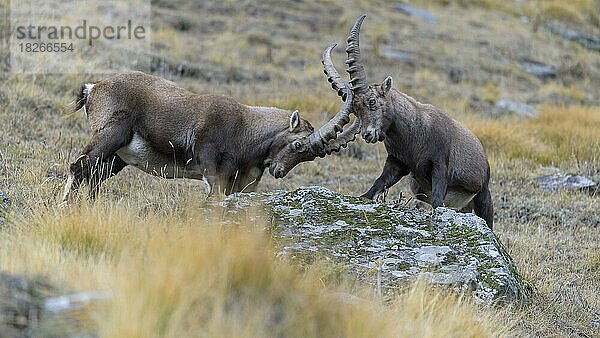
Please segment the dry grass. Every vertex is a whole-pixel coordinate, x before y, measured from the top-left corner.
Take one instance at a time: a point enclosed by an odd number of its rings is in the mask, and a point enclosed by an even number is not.
[[[481,96],[484,101],[489,103],[492,104],[499,100],[501,95],[501,94],[498,87],[493,83],[489,81],[486,85],[481,88]]]
[[[102,337],[179,337],[192,335],[249,337],[266,336],[304,337],[311,336],[376,337],[420,336],[435,337],[492,337],[507,332],[501,326],[501,318],[487,310],[477,308],[464,298],[430,289],[423,284],[415,284],[389,303],[383,303],[371,290],[358,286],[343,275],[332,278],[332,269],[318,261],[311,266],[300,269],[284,259],[277,259],[272,246],[263,230],[263,225],[248,221],[234,227],[216,217],[193,213],[179,217],[140,216],[119,206],[111,207],[102,203],[92,206],[84,205],[68,210],[48,210],[24,223],[17,222],[12,230],[0,233],[0,265],[8,271],[25,275],[50,274],[51,281],[76,290],[103,290],[110,294],[110,300],[86,310],[89,317],[94,319],[90,324]]]
[[[598,21],[600,8],[596,0],[576,0],[572,1],[556,0],[545,0],[523,1],[509,0],[505,1],[487,0],[438,0],[438,2],[445,5],[452,4],[456,4],[465,7],[479,7],[488,10],[495,11],[517,16],[527,16],[534,17],[538,23],[553,20],[564,21],[572,23],[580,24],[588,22],[598,27],[600,22]]]
[[[552,100],[561,102],[582,102],[587,98],[587,94],[576,84],[572,84],[568,85],[553,83],[548,83],[541,87],[539,91],[540,96]]]
[[[484,8],[484,9],[498,11],[514,15],[518,15],[521,11],[520,7],[516,3],[515,1],[506,1],[484,0],[438,0],[443,4],[457,4],[464,7],[472,7],[474,6]]]
[[[545,0],[541,1],[536,1],[532,9],[538,16],[538,20],[546,21],[547,20],[563,20],[578,23],[589,21],[598,26],[598,15],[600,9],[598,3],[594,0],[576,0],[572,1],[552,0]]]
[[[588,215],[596,225],[588,226],[584,219],[577,220],[578,215],[568,216],[568,222],[553,222],[544,217],[521,223],[517,221],[502,221],[496,224],[503,232],[502,239],[504,243],[509,245],[511,253],[525,278],[533,282],[536,287],[536,294],[531,305],[517,311],[513,323],[518,329],[516,336],[595,336],[598,332],[596,327],[600,308],[600,296],[597,291],[600,287],[600,274],[597,263],[600,252],[600,245],[597,240],[598,234],[598,218],[594,206],[587,206],[589,210]],[[553,209],[558,213],[568,211],[562,204],[554,205],[548,204],[543,207],[544,212],[551,214]],[[536,197],[531,197],[529,201],[522,201],[521,211],[531,207]],[[594,203],[593,198],[587,201]]]
[[[503,156],[509,159],[529,159],[545,165],[552,164],[558,165],[574,159],[579,162],[589,162],[596,166],[600,166],[600,109],[587,107],[568,107],[560,108],[548,106],[542,106],[538,117],[528,120],[524,120],[513,117],[496,120],[487,120],[472,118],[465,121],[466,125],[479,137],[488,153],[496,157]]]
[[[180,1],[153,1],[153,51],[174,65],[186,63],[220,75],[210,78],[161,74],[196,92],[226,93],[245,103],[296,109],[317,126],[340,107],[340,101],[326,84],[318,57],[328,43],[344,41],[352,21],[361,13],[369,13],[360,37],[369,79],[374,82],[392,74],[396,87],[424,102],[432,102],[459,119],[481,138],[492,161],[492,192],[496,214],[496,233],[504,241],[522,273],[538,290],[532,304],[522,309],[502,309],[509,315],[498,322],[493,309],[479,310],[463,300],[437,294],[420,286],[399,291],[396,302],[383,304],[355,281],[330,276],[337,270],[322,262],[312,267],[294,267],[272,258],[273,250],[262,232],[249,223],[242,229],[227,228],[220,218],[203,215],[204,205],[197,182],[160,180],[129,168],[107,182],[95,207],[83,204],[67,213],[51,209],[64,183],[67,165],[90,138],[83,114],[70,114],[67,106],[79,84],[103,77],[82,75],[24,76],[0,72],[0,188],[14,201],[0,233],[0,269],[27,275],[45,275],[62,288],[77,290],[109,290],[115,300],[89,312],[100,331],[109,336],[127,330],[175,335],[187,327],[218,329],[239,310],[239,326],[227,326],[222,331],[234,334],[245,328],[249,334],[269,329],[284,333],[300,326],[307,334],[319,329],[341,335],[354,329],[357,334],[423,336],[499,335],[498,326],[513,327],[515,336],[595,336],[600,309],[597,293],[600,267],[598,197],[572,192],[547,193],[540,189],[532,178],[548,172],[544,164],[556,164],[562,172],[583,173],[600,181],[599,119],[600,55],[542,31],[534,32],[532,23],[521,19],[522,13],[532,17],[554,1],[442,1],[457,5],[441,6],[439,1],[410,1],[439,15],[436,25],[390,10],[389,1],[323,2],[200,2]],[[365,192],[380,173],[386,155],[382,145],[366,145],[360,139],[341,155],[299,165],[283,181],[264,176],[259,190],[292,189],[305,185],[319,185],[353,196]],[[539,104],[540,116],[529,121],[511,117],[497,120],[486,118],[490,105],[499,97]],[[522,57],[557,66],[581,65],[581,73],[543,81],[515,66]],[[559,2],[583,22],[568,23],[595,33],[591,0]],[[385,48],[407,51],[413,58],[408,62],[377,56]],[[259,35],[273,43],[272,62],[267,61],[265,46],[251,43]],[[332,57],[343,71],[344,48],[340,45]],[[264,321],[277,306],[288,317]],[[447,79],[450,68],[462,74],[457,84]],[[402,181],[391,190],[390,197],[408,189]],[[469,106],[473,96],[488,105],[478,109]],[[246,300],[233,309],[231,291]],[[181,19],[189,23],[188,31],[176,28]],[[356,306],[349,302],[350,294],[360,297]],[[566,105],[558,108],[546,104],[548,100]],[[214,293],[203,288],[202,282],[214,288]],[[252,303],[256,312],[246,313]]]

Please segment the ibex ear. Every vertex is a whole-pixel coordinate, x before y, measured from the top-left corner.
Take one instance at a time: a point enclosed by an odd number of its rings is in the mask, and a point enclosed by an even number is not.
[[[381,93],[383,96],[387,95],[387,94],[392,87],[392,78],[391,76],[387,76],[384,80],[381,85],[381,89],[382,93]]]
[[[298,127],[300,120],[298,110],[296,110],[291,114],[289,124],[289,131],[292,132]]]

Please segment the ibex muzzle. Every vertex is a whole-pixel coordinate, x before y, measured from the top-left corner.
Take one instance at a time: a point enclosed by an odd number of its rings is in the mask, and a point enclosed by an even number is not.
[[[84,181],[88,181],[90,198],[94,199],[102,182],[130,165],[151,174],[168,178],[190,178],[203,180],[206,184],[208,194],[218,191],[226,194],[243,191],[254,191],[267,167],[272,175],[277,178],[283,177],[298,163],[312,160],[322,152],[332,151],[325,143],[335,140],[338,132],[348,120],[348,106],[327,124],[315,132],[309,122],[301,118],[297,111],[291,112],[275,108],[247,106],[223,95],[198,95],[190,92],[165,79],[139,72],[126,72],[111,76],[95,84],[81,86],[75,106],[76,111],[83,108],[89,121],[92,132],[91,140],[77,160],[70,165],[70,176],[65,187],[63,202],[67,201],[71,192]],[[345,136],[341,136],[338,142],[344,142]]]
[[[459,123],[432,105],[420,103],[411,97],[392,88],[392,78],[388,76],[381,84],[369,84],[360,53],[359,38],[360,27],[365,17],[364,15],[357,19],[349,34],[347,50],[347,62],[352,94],[350,111],[363,123],[360,132],[364,140],[372,144],[383,140],[388,154],[382,174],[363,196],[372,199],[376,198],[406,175],[411,174],[411,188],[416,197],[431,204],[435,207],[445,205],[466,211],[474,210],[476,214],[484,219],[491,229],[493,225],[493,209],[489,186],[490,171],[487,157],[481,144],[477,137]],[[331,59],[331,51],[337,45],[333,44],[325,49],[322,56],[324,71],[333,89],[345,100],[347,93],[343,90],[347,85],[335,68]]]

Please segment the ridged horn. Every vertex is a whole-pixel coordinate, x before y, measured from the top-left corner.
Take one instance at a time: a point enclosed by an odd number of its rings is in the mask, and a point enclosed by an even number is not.
[[[325,146],[325,152],[328,156],[333,152],[337,152],[346,147],[348,143],[349,143],[355,140],[356,136],[360,131],[361,123],[360,119],[356,118],[352,125],[346,129],[345,129],[338,135],[336,139],[332,140],[327,144]]]
[[[359,40],[360,27],[366,15],[361,15],[356,21],[349,34],[347,41],[347,46],[346,51],[348,55],[346,62],[348,67],[347,70],[350,76],[350,83],[355,94],[361,93],[367,90],[369,85],[367,79],[365,70],[362,61],[360,53]]]
[[[323,65],[323,70],[326,76],[328,81],[331,85],[331,86],[337,93],[341,97],[343,101],[346,101],[346,94],[344,88],[349,85],[344,81],[339,73],[336,69],[331,58],[331,51],[338,45],[334,43],[327,47],[322,54],[321,61]]]
[[[348,84],[344,84],[344,88],[346,99],[342,108],[336,115],[318,130],[312,133],[309,137],[309,142],[311,150],[318,156],[323,157],[325,154],[325,149],[327,144],[338,137],[337,133],[343,130],[343,127],[350,122],[350,109],[353,97],[353,94]]]

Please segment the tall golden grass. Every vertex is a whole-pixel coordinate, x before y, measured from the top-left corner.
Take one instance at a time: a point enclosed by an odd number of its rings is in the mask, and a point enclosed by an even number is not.
[[[285,259],[276,258],[275,251],[262,226],[248,221],[239,226],[233,226],[218,218],[196,212],[180,216],[140,216],[134,211],[100,202],[93,206],[84,205],[68,210],[48,210],[26,221],[18,221],[7,231],[0,232],[0,265],[12,272],[28,275],[46,274],[55,283],[77,290],[103,290],[111,295],[108,301],[86,309],[85,317],[94,319],[90,326],[103,337],[185,337],[189,336],[282,337],[484,337],[505,334],[498,317],[487,310],[478,308],[465,298],[433,290],[419,283],[410,287],[389,302],[383,302],[370,288],[352,286],[349,277],[331,278],[332,269],[320,261],[302,270]]]
[[[596,165],[600,164],[600,107],[555,107],[543,105],[540,109],[540,115],[531,119],[511,117],[500,119],[483,119],[469,116],[462,121],[479,137],[488,153],[493,156],[509,159],[528,159],[544,164],[558,164],[568,161],[589,162]]]

